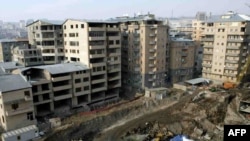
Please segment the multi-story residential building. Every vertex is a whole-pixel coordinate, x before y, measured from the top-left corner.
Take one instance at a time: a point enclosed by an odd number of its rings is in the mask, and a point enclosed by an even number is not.
[[[200,43],[202,36],[204,36],[203,31],[204,33],[205,25],[205,21],[203,21],[195,19],[196,20],[192,20],[192,29],[193,27],[192,35],[192,39],[197,42]]]
[[[35,46],[25,45],[27,46],[17,46],[13,48],[15,49],[12,49],[12,58],[14,59],[11,59],[21,65],[26,67],[31,66],[43,65],[44,64],[42,55],[41,50],[40,48],[36,48]]]
[[[95,100],[91,95],[90,75],[90,71],[88,67],[80,63],[64,63],[66,64],[45,65],[41,66],[37,66],[26,68],[24,68],[14,71],[14,73],[20,73],[25,76],[32,86],[33,99],[34,105],[34,111],[36,116],[44,116],[48,114],[53,113],[61,115],[62,114],[66,115],[69,114],[71,108],[74,107],[88,104]]]
[[[0,105],[1,125],[5,131],[8,131],[36,124],[36,120],[34,117],[34,108],[32,94],[31,87],[30,83],[26,81],[24,77],[19,74],[16,74],[12,75],[0,75]]]
[[[93,104],[96,103],[105,102],[119,98],[119,90],[121,86],[121,36],[118,22],[108,21],[92,21],[72,20],[68,20],[63,24],[64,40],[65,56],[65,60],[77,62],[81,62],[87,65],[91,70],[91,101]]]
[[[160,87],[165,85],[165,76],[167,72],[166,66],[167,40],[168,36],[167,31],[168,29],[166,25],[163,25],[163,21],[157,20],[151,13],[146,15],[139,15],[136,17],[119,17],[114,20],[119,22],[122,35],[122,57],[123,55],[122,64],[122,76],[123,80],[124,88],[138,90],[147,88],[151,88]]]
[[[42,50],[42,54],[43,58],[45,64],[54,64],[63,62],[64,58],[64,51],[62,27],[63,21],[54,21],[42,20],[38,20],[34,22],[28,25],[27,24],[29,42],[32,46],[33,45]]]
[[[28,40],[26,39],[1,39],[0,42],[0,62],[11,62],[12,60],[12,55],[11,50],[12,50],[14,46],[21,46],[28,45]]]
[[[169,79],[171,84],[178,82],[182,82],[186,80],[194,78],[193,77],[194,64],[195,48],[195,44],[192,40],[179,38],[174,38],[171,40],[170,47],[170,79]]]
[[[250,73],[246,71],[249,70],[249,61],[250,61],[249,57],[250,45],[249,47],[250,39],[250,17],[245,15],[232,12],[227,13],[222,15],[216,16],[212,16],[206,21],[206,25],[203,38],[202,39],[204,47],[203,68],[203,72],[202,76],[209,79],[216,80],[220,82],[228,81],[237,83],[242,81],[242,77]]]

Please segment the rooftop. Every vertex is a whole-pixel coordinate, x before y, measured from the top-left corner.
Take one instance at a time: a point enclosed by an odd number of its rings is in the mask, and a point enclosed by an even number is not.
[[[46,24],[53,25],[62,25],[64,22],[64,20],[51,20],[43,19],[39,19],[25,26],[28,26],[40,21]]]
[[[23,68],[24,67],[19,65],[15,62],[0,62],[0,67],[6,70],[19,68]]]
[[[31,87],[30,83],[28,83],[22,75],[18,74],[14,74],[10,75],[0,75],[0,91],[2,92],[6,92],[16,90],[23,89]]]
[[[223,15],[215,15],[208,18],[206,22],[237,22],[250,21],[250,17],[246,15],[235,13],[231,11],[229,11],[229,12]]]
[[[73,63],[68,63],[58,64],[50,65],[36,66],[27,68],[23,68],[20,70],[24,71],[30,68],[43,69],[44,69],[51,73],[52,74],[56,74],[67,73],[72,72],[85,70],[90,69],[87,66],[79,62],[71,62]]]

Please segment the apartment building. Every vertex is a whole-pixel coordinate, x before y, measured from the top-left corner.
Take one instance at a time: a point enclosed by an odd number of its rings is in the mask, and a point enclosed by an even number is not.
[[[123,80],[124,88],[131,90],[131,89],[138,90],[149,88],[161,87],[165,85],[165,76],[167,72],[166,63],[166,56],[168,50],[167,47],[167,31],[168,29],[166,25],[163,25],[163,21],[157,20],[151,13],[146,15],[139,15],[135,17],[127,17],[129,16],[118,17],[114,20],[119,22],[122,36],[122,76]]]
[[[15,46],[12,50],[12,59],[15,63],[16,62],[21,65],[26,67],[31,66],[43,65],[44,64],[43,59],[42,52],[40,48],[36,48],[35,46],[25,45],[27,46]]]
[[[12,55],[11,50],[12,50],[14,46],[21,46],[28,45],[28,40],[26,39],[0,39],[0,62],[11,62],[12,60]]]
[[[64,54],[63,37],[63,32],[62,27],[63,21],[56,21],[42,20],[38,20],[34,22],[27,25],[28,33],[29,44],[33,45],[42,50],[42,53],[44,64],[54,64],[63,62],[64,58]]]
[[[121,36],[118,22],[108,21],[96,21],[76,20],[72,20],[68,19],[63,25],[64,40],[65,56],[65,60],[70,61],[77,62],[81,62],[87,65],[91,70],[91,100],[92,104],[107,102],[119,98],[119,90],[121,86]]]
[[[192,29],[193,27],[192,35],[192,39],[197,42],[200,43],[202,36],[204,36],[203,31],[204,33],[205,27],[205,21],[203,21],[195,19],[196,20],[192,20]]]
[[[188,39],[178,38],[172,38],[170,45],[170,73],[169,71],[170,76],[169,80],[171,84],[178,82],[182,82],[186,80],[194,78],[193,77],[195,51],[195,44],[192,40]]]
[[[30,83],[26,81],[24,77],[19,74],[10,75],[0,75],[0,105],[1,125],[5,131],[8,131],[36,124],[36,120],[34,117],[34,108],[32,94],[31,87]]]
[[[67,115],[73,107],[81,106],[89,104],[92,100],[91,98],[90,71],[88,67],[80,63],[64,63],[66,64],[45,65],[41,66],[37,66],[26,68],[22,68],[18,70],[14,71],[14,73],[20,73],[25,76],[32,86],[33,99],[34,105],[34,111],[36,116],[44,116],[51,113],[55,113],[57,115]]]
[[[250,40],[250,17],[245,15],[232,12],[228,12],[228,13],[221,15],[216,16],[212,16],[206,21],[206,25],[203,38],[202,39],[204,47],[203,67],[203,71],[202,76],[205,78],[211,79],[220,82],[228,81],[236,83],[241,82],[242,78],[248,74],[249,66],[249,52],[250,48],[249,44]]]

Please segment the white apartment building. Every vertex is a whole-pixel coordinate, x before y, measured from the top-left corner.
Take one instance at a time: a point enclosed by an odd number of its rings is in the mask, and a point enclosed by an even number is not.
[[[242,81],[249,73],[249,68],[250,60],[249,56],[250,46],[250,17],[245,15],[232,12],[227,13],[222,15],[215,16],[211,16],[206,22],[205,29],[203,33],[204,35],[202,39],[203,44],[204,48],[203,65],[203,71],[202,76],[209,79],[216,80],[220,82],[228,81],[238,83]]]
[[[118,22],[96,21],[74,20],[70,20],[65,21],[63,25],[64,42],[65,56],[65,60],[76,62],[81,62],[87,65],[91,70],[91,100],[92,104],[105,102],[119,98],[119,90],[121,86],[121,37],[119,27]]]

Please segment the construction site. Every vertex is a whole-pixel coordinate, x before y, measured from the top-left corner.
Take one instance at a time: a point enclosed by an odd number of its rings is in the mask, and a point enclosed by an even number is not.
[[[60,118],[60,125],[52,124],[40,123],[40,128],[44,135],[37,140],[52,141],[94,141],[147,141],[155,140],[162,141],[168,141],[179,135],[184,135],[192,140],[208,140],[219,141],[223,140],[223,126],[230,124],[250,124],[250,111],[249,107],[250,103],[250,87],[248,83],[240,87],[230,87],[225,89],[225,86],[220,87],[216,86],[198,87],[190,92],[173,88],[169,89],[165,88],[164,89],[154,90],[150,92],[138,93],[134,99],[117,101],[116,103],[112,103],[94,110],[79,112],[71,116],[63,118]]]

